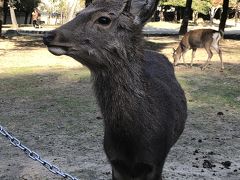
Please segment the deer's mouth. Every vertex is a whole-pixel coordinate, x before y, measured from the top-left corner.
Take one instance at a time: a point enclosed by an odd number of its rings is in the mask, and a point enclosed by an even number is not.
[[[50,52],[55,55],[59,56],[62,55],[66,55],[69,49],[69,47],[65,46],[59,46],[49,45],[48,48],[49,52]]]

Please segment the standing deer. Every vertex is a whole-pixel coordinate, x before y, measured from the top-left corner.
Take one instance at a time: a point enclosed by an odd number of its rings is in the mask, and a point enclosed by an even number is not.
[[[75,19],[60,27],[53,31],[46,33],[43,39],[44,43],[48,46],[48,50],[55,55],[66,55],[72,57],[86,66],[90,69],[93,80],[93,85],[97,99],[99,105],[104,119],[104,149],[108,159],[112,167],[112,180],[161,180],[163,166],[168,153],[183,131],[185,122],[187,117],[187,109],[185,96],[183,91],[175,77],[173,66],[165,56],[149,50],[144,50],[143,46],[142,29],[145,23],[152,15],[158,4],[159,0],[126,0],[122,1],[114,0],[95,0],[85,9],[80,12]]]
[[[219,46],[219,42],[223,35],[223,31],[216,31],[212,29],[196,29],[198,30],[193,30],[186,33],[179,44],[178,48],[177,49],[173,49],[173,53],[174,65],[176,66],[182,55],[184,65],[185,63],[185,54],[188,50],[192,49],[191,68],[193,64],[193,59],[194,59],[197,48],[205,48],[208,54],[208,58],[205,64],[205,65],[202,66],[202,70],[205,70],[209,63],[213,55],[212,50],[211,52],[211,47],[215,49],[219,56],[221,63],[221,69],[223,70],[224,68],[222,58],[222,52]]]

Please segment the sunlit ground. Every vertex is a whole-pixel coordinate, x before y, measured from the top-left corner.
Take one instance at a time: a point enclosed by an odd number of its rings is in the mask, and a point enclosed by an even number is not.
[[[5,127],[25,144],[42,155],[46,159],[71,174],[83,180],[96,179],[110,179],[111,169],[107,161],[102,147],[103,131],[102,119],[99,119],[99,112],[91,85],[90,73],[88,69],[69,57],[63,56],[58,57],[49,53],[40,38],[16,37],[10,40],[0,40],[0,124]],[[221,40],[225,67],[224,72],[220,72],[220,64],[218,56],[215,52],[211,64],[205,71],[201,71],[200,67],[206,60],[207,54],[202,48],[197,51],[193,69],[186,67],[181,63],[176,68],[176,75],[186,93],[189,111],[185,131],[168,156],[164,170],[165,180],[220,179],[236,180],[240,175],[239,165],[240,143],[239,135],[240,118],[240,91],[239,87],[240,81],[240,45],[239,41],[229,40]],[[28,158],[19,150],[0,137],[0,179],[57,179],[56,175],[52,174],[35,162]],[[156,37],[147,39],[146,47],[164,54],[171,60],[172,48],[176,48],[179,41],[178,37]],[[202,166],[206,160],[214,167],[208,168]],[[227,168],[221,164],[230,160],[231,166]],[[190,63],[191,53],[189,50],[185,60]]]

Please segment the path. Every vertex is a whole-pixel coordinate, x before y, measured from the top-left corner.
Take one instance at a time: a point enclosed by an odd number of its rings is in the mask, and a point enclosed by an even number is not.
[[[144,27],[143,31],[144,35],[149,36],[155,36],[174,35],[178,35],[178,32],[180,28],[181,24],[166,22],[150,22]],[[3,28],[3,34],[10,30],[13,30],[18,32],[19,34],[24,35],[28,35],[41,36],[46,32],[52,30],[56,28],[56,26],[44,26],[41,28],[37,29],[33,27],[20,27],[16,29],[7,28]],[[225,38],[233,38],[240,39],[240,23],[238,23],[236,27],[234,26],[233,22],[229,21],[225,29]],[[216,26],[202,26],[198,25],[200,26],[189,26],[189,30],[197,29],[202,28],[210,28],[218,30],[217,29],[219,28]],[[13,32],[9,32],[10,36],[14,36]],[[216,24],[218,23],[217,21]]]

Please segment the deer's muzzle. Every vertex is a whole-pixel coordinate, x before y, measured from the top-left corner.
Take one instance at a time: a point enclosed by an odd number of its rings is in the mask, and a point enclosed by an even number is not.
[[[68,51],[70,47],[63,35],[62,33],[55,31],[52,31],[45,33],[43,37],[43,41],[46,46],[47,44],[48,49],[52,54],[57,55],[63,55],[67,54]]]

